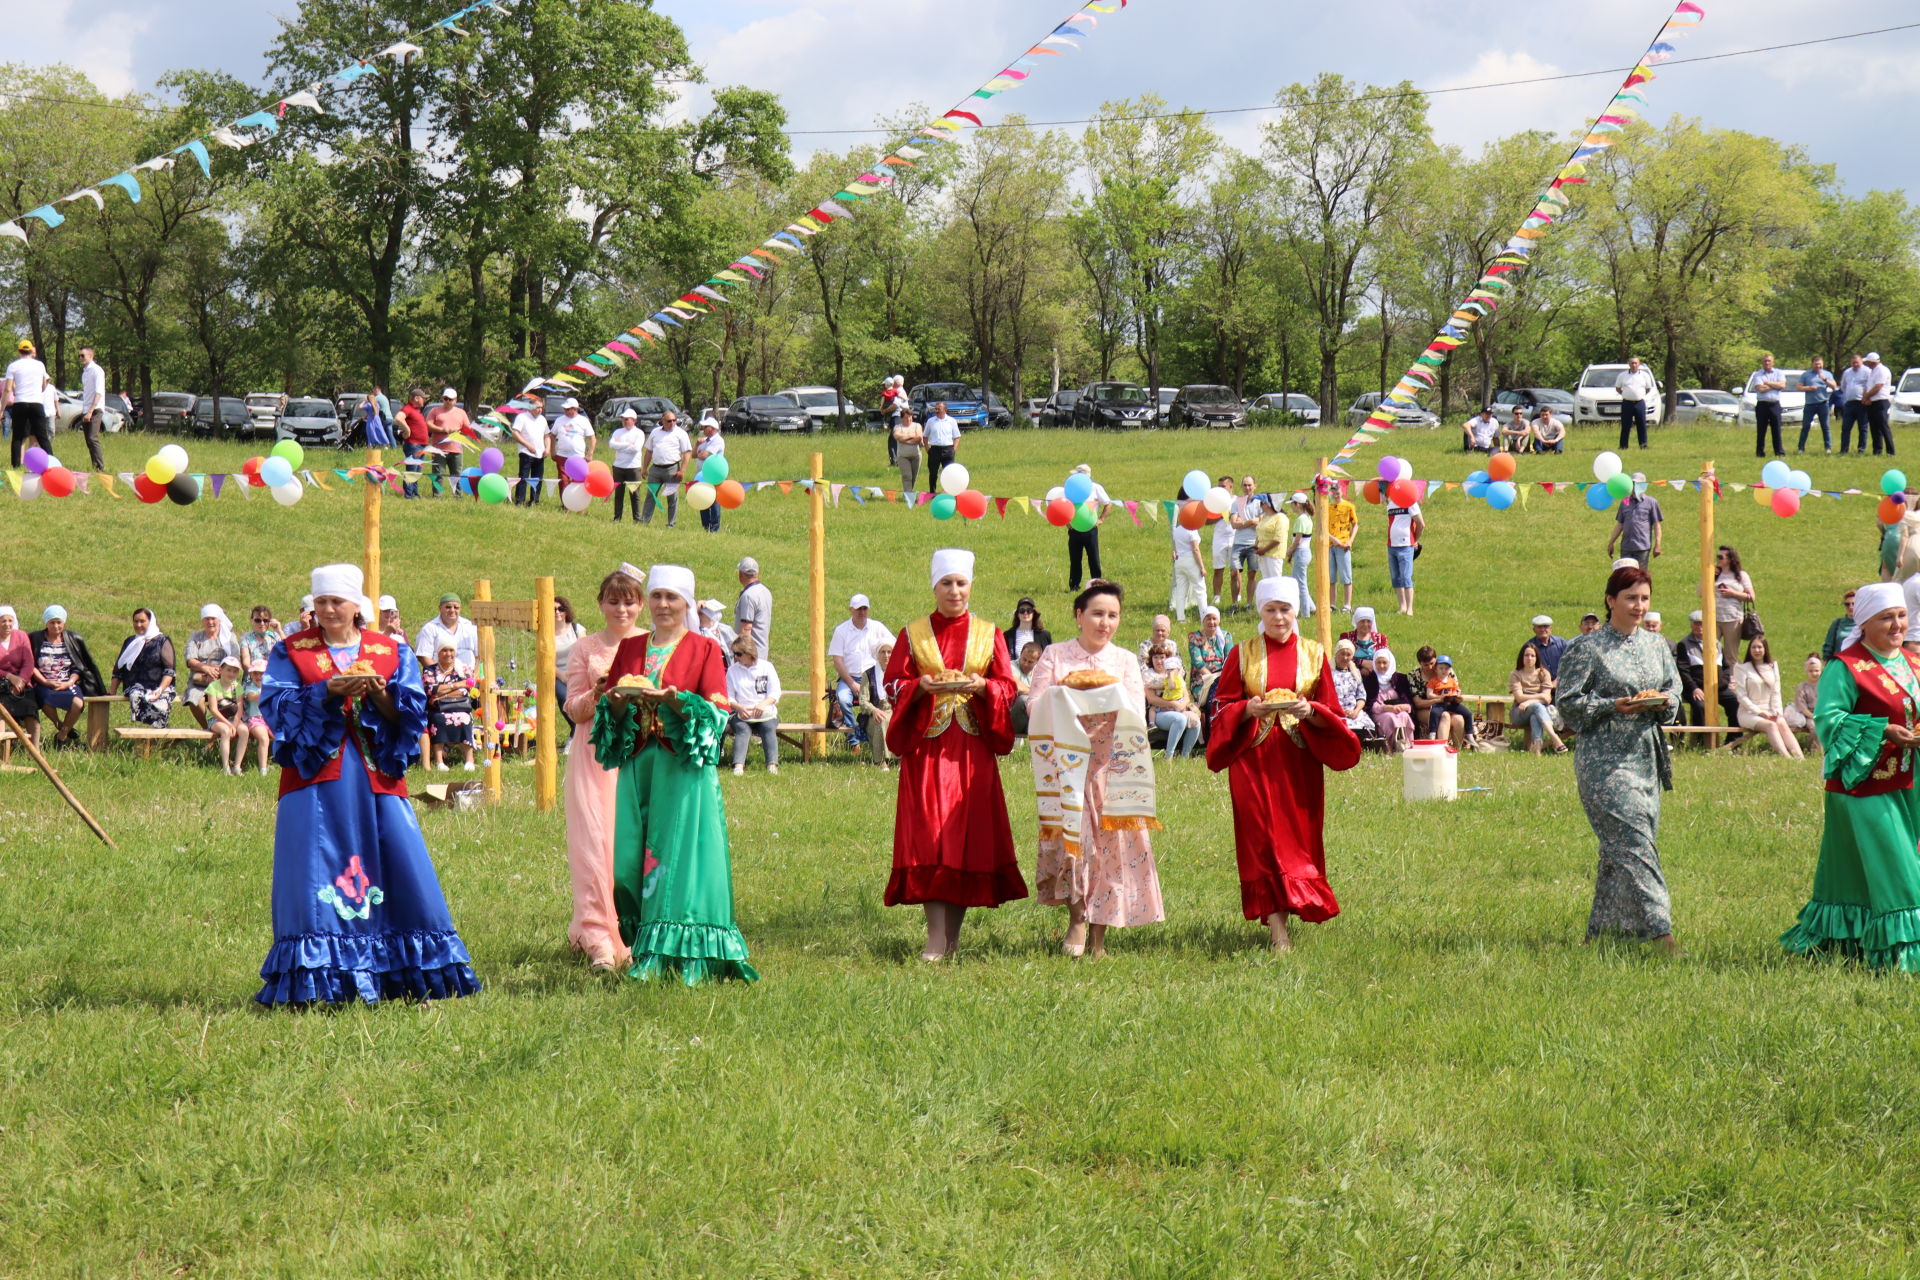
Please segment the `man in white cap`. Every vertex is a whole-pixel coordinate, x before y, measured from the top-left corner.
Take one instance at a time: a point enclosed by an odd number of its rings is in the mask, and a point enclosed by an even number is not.
[[[1088,476],[1092,486],[1088,502],[1092,503],[1096,513],[1093,526],[1084,531],[1068,526],[1067,533],[1069,564],[1069,590],[1076,592],[1081,588],[1083,560],[1092,579],[1103,578],[1099,542],[1099,531],[1112,500],[1106,490],[1096,481],[1091,481],[1091,470],[1089,464],[1081,463],[1074,467],[1071,474]],[[939,470],[930,468],[930,474],[937,480]]]
[[[550,425],[543,411],[543,400],[536,389],[533,394],[523,393],[515,404],[524,410],[512,416],[511,432],[516,446],[517,478],[513,499],[514,505],[536,505],[541,501],[542,479],[553,446]]]
[[[829,646],[828,655],[838,676],[832,692],[848,730],[848,746],[857,749],[866,744],[865,730],[855,717],[855,708],[865,687],[868,673],[876,663],[875,652],[882,644],[892,644],[894,637],[888,628],[870,616],[870,600],[865,594],[854,594],[849,601],[849,618],[836,626]]]
[[[680,491],[687,481],[686,471],[693,459],[693,443],[673,412],[669,410],[662,414],[660,422],[646,437],[646,456],[643,463],[647,492],[640,518],[641,524],[650,524],[656,506],[656,494],[664,495],[668,514],[667,528],[675,528]]]
[[[722,425],[710,409],[703,413],[699,424],[700,436],[694,443],[694,469],[703,467],[708,459],[725,454],[726,444],[722,432]],[[712,533],[720,531],[721,525],[721,508],[716,500],[700,512],[702,530]]]
[[[1886,456],[1895,456],[1895,447],[1890,425],[1892,382],[1890,370],[1883,364],[1878,352],[1869,352],[1864,359],[1867,375],[1861,397],[1873,446],[1873,455],[1881,456],[1883,443]]]
[[[760,568],[754,557],[743,557],[735,567],[741,588],[735,607],[735,625],[739,637],[753,639],[761,661],[773,662],[770,645],[773,599],[769,588],[760,579]]]
[[[1632,476],[1632,491],[1617,505],[1615,525],[1608,542],[1607,555],[1614,556],[1618,544],[1621,556],[1646,569],[1651,558],[1662,554],[1663,540],[1663,514],[1657,500],[1648,494],[1646,476],[1636,471]]]
[[[552,423],[553,452],[556,474],[556,482],[563,487],[568,482],[564,472],[565,463],[577,457],[591,463],[597,448],[597,438],[591,421],[581,410],[577,399],[569,396],[563,403],[562,415]]]
[[[1653,634],[1662,634],[1663,624],[1662,615],[1657,611],[1649,610],[1643,617],[1642,627]]]
[[[1532,635],[1525,645],[1536,649],[1540,666],[1557,680],[1559,665],[1568,642],[1552,633],[1553,621],[1549,615],[1541,614],[1532,617]]]
[[[436,473],[447,476],[450,480],[457,468],[454,461],[463,447],[463,440],[471,425],[471,421],[465,410],[458,404],[458,393],[450,386],[442,391],[441,403],[426,413],[429,429],[429,452],[433,457],[433,468]]]

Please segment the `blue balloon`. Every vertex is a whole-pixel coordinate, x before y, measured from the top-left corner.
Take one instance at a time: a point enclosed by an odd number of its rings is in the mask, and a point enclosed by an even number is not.
[[[1604,484],[1594,483],[1587,488],[1585,494],[1586,504],[1595,511],[1604,511],[1612,505],[1613,500],[1612,496]]]
[[[291,483],[294,477],[292,465],[282,456],[269,456],[260,464],[259,475],[266,487],[275,488]]]
[[[1483,470],[1476,470],[1469,474],[1466,480],[1467,485],[1483,485],[1490,482],[1490,474]]]
[[[1489,506],[1496,510],[1505,510],[1511,507],[1517,499],[1517,488],[1508,480],[1490,483],[1486,488],[1485,498]]]
[[[1761,475],[1762,483],[1769,488],[1785,488],[1791,486],[1792,472],[1790,466],[1781,459],[1773,459],[1764,466]]]
[[[1803,470],[1795,470],[1790,474],[1789,487],[1799,490],[1804,493],[1812,491],[1813,487],[1809,474]]]
[[[1183,492],[1188,499],[1195,500],[1202,499],[1212,486],[1211,479],[1204,470],[1195,469],[1186,474],[1183,485]]]
[[[1091,498],[1093,490],[1093,482],[1087,473],[1075,472],[1068,477],[1063,486],[1064,494],[1076,507]]]
[[[1484,480],[1478,482],[1470,480],[1463,485],[1464,491],[1469,498],[1484,498],[1489,482]]]

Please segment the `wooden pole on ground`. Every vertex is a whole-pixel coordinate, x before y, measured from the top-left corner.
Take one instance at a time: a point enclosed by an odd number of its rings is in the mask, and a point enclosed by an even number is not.
[[[826,679],[827,662],[825,569],[825,486],[823,480],[823,454],[813,453],[810,461],[809,604],[809,630],[810,642],[809,667],[810,717],[823,715],[827,690]],[[816,752],[825,751],[825,734],[811,735],[811,749]]]
[[[1313,493],[1314,524],[1313,545],[1314,568],[1313,583],[1318,622],[1318,639],[1330,663],[1333,640],[1333,607],[1331,602],[1330,535],[1328,524],[1330,501],[1327,486],[1332,483],[1328,475],[1329,460],[1323,457],[1315,477]]]
[[[495,728],[498,718],[500,680],[497,675],[495,629],[490,625],[478,626],[478,655],[481,668],[481,723],[478,744],[483,753],[485,797],[490,805],[501,801],[503,791],[502,767],[500,757],[500,734]],[[477,603],[492,602],[490,579],[476,580],[473,599]]]
[[[560,708],[554,694],[557,677],[555,606],[555,583],[552,577],[536,578],[535,606],[536,666],[536,695],[533,701],[539,708],[535,729],[536,749],[536,809],[540,812],[552,812],[557,800],[557,728],[560,718]]]
[[[0,706],[0,716],[40,770],[66,802],[86,824],[109,848],[117,850],[117,846],[100,825],[60,779],[38,747],[4,706]]]
[[[364,592],[376,605],[376,617],[368,620],[369,626],[378,627],[377,605],[381,592],[381,507],[384,478],[378,475],[382,462],[382,451],[374,447],[368,451],[364,511]]]
[[[1704,465],[1700,483],[1700,576],[1698,592],[1703,623],[1703,664],[1704,725],[1717,728],[1720,724],[1719,683],[1719,646],[1717,629],[1715,588],[1717,540],[1715,529],[1715,473],[1713,460],[1708,460]],[[1707,734],[1708,749],[1718,746],[1719,734]]]

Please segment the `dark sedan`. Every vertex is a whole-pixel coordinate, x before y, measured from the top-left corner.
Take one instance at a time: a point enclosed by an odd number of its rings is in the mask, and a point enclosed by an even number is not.
[[[1245,425],[1246,416],[1239,396],[1229,387],[1217,385],[1190,385],[1179,388],[1171,403],[1168,421],[1173,428],[1216,428],[1231,429]]]
[[[996,428],[1011,428],[1014,424],[1014,414],[997,395],[989,391],[986,396],[987,412],[987,425]]]
[[[806,411],[794,401],[782,396],[751,396],[736,400],[728,408],[722,423],[723,434],[807,431],[810,425]]]
[[[153,392],[141,417],[143,425],[148,429],[159,432],[183,432],[190,427],[195,406],[199,398],[193,393]]]
[[[1039,425],[1046,427],[1065,427],[1074,425],[1074,409],[1081,396],[1080,390],[1062,389],[1053,394],[1044,404],[1040,412]]]
[[[197,399],[192,412],[192,429],[196,434],[231,439],[252,440],[254,433],[254,421],[243,399],[236,397],[219,397],[217,413],[213,396],[202,396]]]

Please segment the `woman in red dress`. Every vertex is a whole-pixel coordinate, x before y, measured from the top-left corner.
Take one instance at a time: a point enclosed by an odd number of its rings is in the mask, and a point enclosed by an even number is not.
[[[886,905],[919,904],[925,908],[927,934],[922,959],[934,963],[954,954],[966,910],[1027,897],[1028,889],[1020,873],[997,764],[1014,744],[1009,712],[1016,690],[1003,637],[992,623],[967,612],[975,563],[972,552],[942,549],[933,555],[931,576],[937,612],[908,625],[885,670],[886,687],[894,709],[885,744],[900,760],[892,874],[884,898]],[[942,672],[961,672],[965,677],[942,683]]]
[[[1287,915],[1315,923],[1332,918],[1340,909],[1325,875],[1323,769],[1348,770],[1360,760],[1362,746],[1341,713],[1326,654],[1318,643],[1297,633],[1298,585],[1290,576],[1262,579],[1255,593],[1262,631],[1230,653],[1216,687],[1215,710],[1206,751],[1209,769],[1228,772],[1244,916],[1268,923],[1273,950],[1290,950]]]

